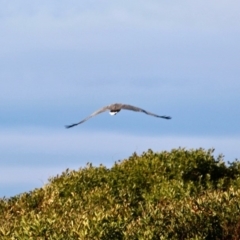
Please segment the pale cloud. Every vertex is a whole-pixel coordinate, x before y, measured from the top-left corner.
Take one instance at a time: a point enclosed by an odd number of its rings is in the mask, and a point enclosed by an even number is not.
[[[0,39],[1,51],[0,68],[1,88],[0,105],[10,104],[15,105],[63,104],[67,102],[84,102],[87,98],[94,102],[116,99],[125,100],[136,98],[147,99],[151,102],[159,96],[169,102],[173,97],[180,102],[192,100],[210,102],[215,101],[237,101],[240,84],[238,80],[239,72],[238,68],[240,44],[240,16],[237,10],[240,4],[236,1],[210,1],[193,2],[189,0],[183,2],[173,1],[169,2],[149,1],[108,1],[81,3],[74,1],[69,2],[43,1],[36,3],[32,1],[26,1],[22,3],[15,1],[1,3],[0,13],[1,19],[0,32],[4,37]]]
[[[204,1],[198,2],[186,1],[182,2],[174,1],[169,2],[149,1],[135,1],[129,2],[123,1],[116,1],[112,3],[108,1],[101,1],[101,4],[96,2],[87,4],[80,4],[76,1],[71,3],[47,2],[35,3],[31,1],[25,1],[25,4],[16,1],[11,3],[5,2],[1,8],[1,25],[0,30],[5,37],[0,39],[2,53],[11,51],[13,53],[24,51],[24,49],[32,50],[57,49],[79,50],[84,51],[91,43],[91,48],[87,51],[97,51],[111,48],[119,51],[125,49],[126,47],[130,50],[138,45],[138,41],[134,41],[131,32],[135,35],[139,35],[139,31],[152,36],[157,32],[162,35],[167,35],[171,36],[171,33],[178,33],[178,37],[185,36],[188,38],[195,34],[199,39],[203,35],[213,36],[217,34],[223,35],[230,32],[239,34],[240,24],[238,10],[240,4],[236,1]],[[168,40],[172,41],[170,36]],[[106,41],[107,38],[112,41]]]
[[[37,187],[42,186],[42,185],[47,183],[49,178],[52,177],[56,176],[57,174],[61,174],[61,172],[67,170],[60,167],[54,166],[56,167],[47,167],[19,166],[16,167],[12,166],[5,166],[7,167],[2,167],[1,172],[0,186],[1,185],[8,185],[19,184],[21,183],[22,185],[26,184],[30,182],[35,182],[36,186]],[[2,192],[1,195],[3,194]]]
[[[40,187],[47,183],[49,178],[61,173],[67,169],[78,169],[85,166],[87,162],[91,162],[95,165],[103,164],[108,167],[111,167],[115,161],[122,160],[129,157],[134,152],[141,153],[148,150],[149,148],[157,152],[179,148],[179,147],[189,149],[204,148],[206,149],[215,148],[215,157],[222,153],[227,161],[232,161],[236,159],[240,159],[240,137],[204,137],[174,136],[168,135],[160,136],[136,135],[117,132],[85,131],[79,128],[63,131],[56,131],[50,129],[24,128],[23,129],[7,130],[1,130],[0,142],[1,148],[1,163],[0,176],[1,174],[0,187],[1,191],[0,196],[19,193],[19,191],[28,191],[36,187]],[[8,190],[5,189],[9,186]]]
[[[217,154],[222,153],[228,157],[228,160],[233,160],[240,156],[240,151],[238,149],[240,138],[236,136],[203,137],[181,136],[168,135],[156,136],[152,136],[137,134],[138,135],[117,132],[85,131],[80,126],[74,129],[52,130],[53,129],[23,128],[20,130],[1,130],[0,143],[3,148],[2,154],[5,152],[16,151],[20,154],[24,153],[49,154],[55,153],[59,155],[72,154],[80,155],[79,157],[94,153],[94,155],[100,154],[106,156],[111,156],[115,154],[121,154],[121,158],[126,157],[135,151],[141,152],[151,148],[157,151],[181,147],[192,148],[215,148]]]

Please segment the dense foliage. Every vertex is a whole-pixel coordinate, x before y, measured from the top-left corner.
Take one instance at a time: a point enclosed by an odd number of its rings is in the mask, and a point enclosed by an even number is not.
[[[90,164],[77,171],[67,170],[59,176],[50,179],[48,184],[42,188],[7,199],[0,199],[0,239],[58,239],[67,240],[73,239],[94,240],[129,239],[133,240],[166,239],[240,239],[240,165],[238,161],[226,164],[222,156],[215,158],[212,150],[206,151],[202,149],[193,150],[175,149],[170,152],[155,153],[150,150],[139,156],[135,153],[128,159],[119,162],[109,169],[103,166],[95,167]]]

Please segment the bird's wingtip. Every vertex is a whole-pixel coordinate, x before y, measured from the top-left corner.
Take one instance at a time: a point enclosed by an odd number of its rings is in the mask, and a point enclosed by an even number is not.
[[[67,129],[73,127],[77,125],[78,124],[74,124],[70,125],[65,125],[65,129],[66,127]]]

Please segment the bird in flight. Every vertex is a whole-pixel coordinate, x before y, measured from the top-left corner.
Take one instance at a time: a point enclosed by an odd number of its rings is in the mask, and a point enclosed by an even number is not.
[[[133,106],[131,105],[118,103],[114,103],[116,104],[113,104],[103,107],[100,109],[94,112],[90,115],[81,121],[77,123],[65,126],[67,127],[65,128],[70,128],[78,125],[99,114],[108,110],[110,115],[116,115],[121,109],[130,110],[137,112],[142,112],[149,115],[160,118],[167,119],[171,119],[171,117],[167,116],[160,116],[153,113],[147,111],[138,107]]]

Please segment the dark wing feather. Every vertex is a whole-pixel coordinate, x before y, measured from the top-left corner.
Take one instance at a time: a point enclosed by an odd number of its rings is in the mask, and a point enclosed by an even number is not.
[[[171,119],[171,117],[167,116],[160,116],[153,113],[147,111],[138,107],[133,106],[131,105],[123,104],[121,107],[122,109],[135,111],[138,112],[142,112],[146,114],[160,118],[169,119]]]
[[[66,128],[70,128],[78,125],[97,115],[108,110],[109,108],[109,106],[106,106],[96,111],[89,116],[84,119],[81,121],[77,123],[65,126]]]

